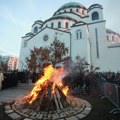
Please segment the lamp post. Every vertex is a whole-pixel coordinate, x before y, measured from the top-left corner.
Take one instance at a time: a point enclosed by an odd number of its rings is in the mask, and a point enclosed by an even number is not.
[[[2,62],[0,58],[0,69],[1,67]]]
[[[21,68],[23,71],[23,67],[26,68],[28,67],[21,61],[20,61],[22,64],[22,68]]]

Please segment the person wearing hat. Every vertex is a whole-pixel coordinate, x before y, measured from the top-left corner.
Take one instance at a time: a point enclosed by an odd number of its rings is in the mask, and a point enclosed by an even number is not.
[[[2,81],[4,80],[4,76],[1,68],[0,69],[0,91],[2,87]]]

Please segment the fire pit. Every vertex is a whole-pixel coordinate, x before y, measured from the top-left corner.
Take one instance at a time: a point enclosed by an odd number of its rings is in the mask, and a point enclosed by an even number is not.
[[[50,65],[44,69],[44,76],[40,77],[40,79],[36,82],[34,87],[28,96],[26,96],[22,98],[15,101],[14,103],[8,104],[5,107],[6,113],[12,118],[16,120],[37,120],[35,119],[42,120],[55,120],[59,119],[64,120],[78,120],[86,116],[90,111],[92,107],[91,106],[88,102],[82,99],[69,95],[69,87],[62,84],[62,78],[65,77],[66,73],[63,68],[57,69],[55,69],[51,66],[53,65]]]

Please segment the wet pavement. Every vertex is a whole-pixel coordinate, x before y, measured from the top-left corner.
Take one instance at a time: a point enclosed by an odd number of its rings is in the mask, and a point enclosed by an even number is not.
[[[9,88],[0,90],[0,104],[2,102],[6,102],[10,100],[14,100],[18,99],[18,98],[26,95],[30,92],[33,87],[33,84],[30,84],[20,83],[15,87],[13,87]]]

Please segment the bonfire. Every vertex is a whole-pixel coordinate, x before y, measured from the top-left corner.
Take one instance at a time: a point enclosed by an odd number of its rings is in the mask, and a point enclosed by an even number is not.
[[[54,66],[50,65],[45,68],[44,69],[44,75],[39,78],[35,84],[31,92],[26,96],[22,98],[17,100],[12,104],[11,105],[11,109],[16,113],[11,113],[10,116],[13,116],[13,114],[17,114],[17,119],[25,119],[29,118],[34,120],[35,119],[50,120],[54,120],[63,118],[67,118],[71,117],[70,120],[73,119],[72,115],[73,117],[74,115],[74,120],[76,114],[76,119],[81,117],[80,113],[88,109],[87,106],[89,107],[89,112],[91,109],[91,105],[86,101],[69,95],[69,86],[64,86],[62,81],[63,79],[67,74],[63,67],[58,69],[52,67]],[[82,116],[83,117],[87,115]],[[88,111],[87,114],[89,113]]]
[[[45,68],[44,69],[44,75],[38,79],[38,81],[36,82],[34,87],[30,93],[21,100],[22,101],[21,104],[17,105],[17,109],[26,108],[27,108],[38,111],[46,111],[61,110],[66,107],[69,106],[68,102],[66,101],[66,97],[68,93],[69,89],[69,87],[68,86],[64,86],[62,80],[66,75],[64,68],[55,69],[52,65],[50,65]]]

